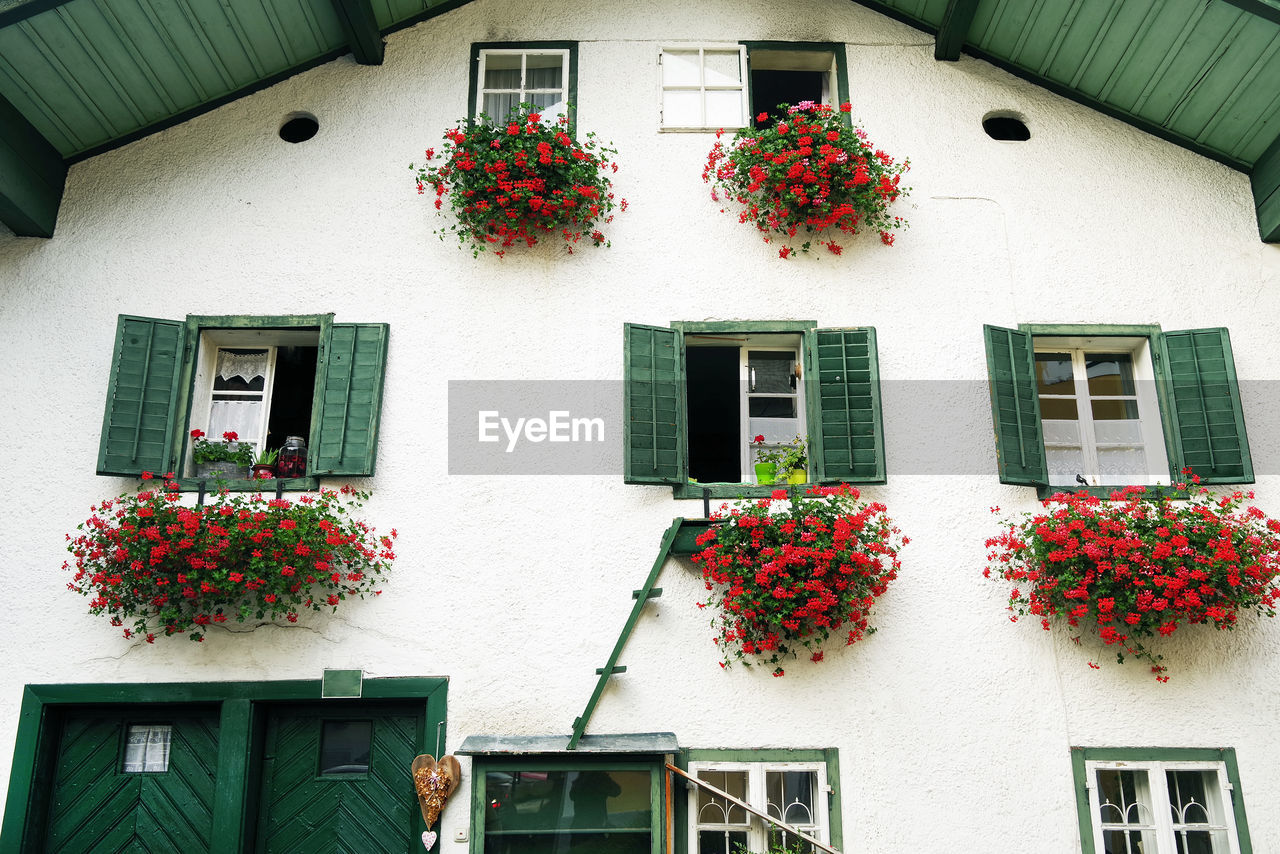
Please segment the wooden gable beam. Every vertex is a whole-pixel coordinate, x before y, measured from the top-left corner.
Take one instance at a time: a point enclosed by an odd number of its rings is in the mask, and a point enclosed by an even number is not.
[[[1269,243],[1280,243],[1280,137],[1279,135],[1256,162],[1250,174],[1250,179],[1256,206],[1259,229],[1262,240]]]
[[[370,0],[331,0],[333,8],[341,24],[347,41],[358,63],[366,65],[381,65],[384,57],[384,45],[375,15]]]
[[[963,44],[967,37],[980,0],[949,0],[946,7],[935,38],[935,60],[944,61],[958,61]]]
[[[19,236],[52,237],[66,179],[67,166],[58,152],[7,99],[0,97],[0,221]]]

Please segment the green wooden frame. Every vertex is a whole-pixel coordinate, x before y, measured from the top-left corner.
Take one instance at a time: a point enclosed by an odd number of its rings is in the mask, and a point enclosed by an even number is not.
[[[478,755],[473,757],[471,773],[471,834],[469,854],[484,854],[485,815],[487,811],[485,774],[495,771],[536,771],[607,770],[650,771],[651,824],[651,854],[660,854],[665,851],[665,811],[662,782],[665,771],[660,755],[644,760],[633,755],[603,754],[571,756],[534,754],[523,757],[491,757]]]
[[[1227,793],[1231,799],[1241,854],[1253,854],[1244,805],[1244,795],[1234,748],[1124,748],[1072,747],[1071,752],[1073,785],[1076,801],[1082,854],[1099,854],[1093,835],[1085,762],[1090,761],[1148,761],[1163,762],[1200,761],[1223,762],[1232,791]]]
[[[746,47],[747,59],[747,78],[745,82],[749,112],[753,97],[751,80],[752,66],[751,56],[753,51],[765,50],[799,52],[832,52],[836,66],[836,76],[835,107],[850,100],[847,63],[847,48],[844,42],[798,42],[771,40],[765,41],[750,41],[744,40],[738,43]],[[846,126],[852,126],[852,114],[840,112],[839,115]],[[755,115],[748,115],[746,127],[755,127]]]
[[[217,788],[214,804],[211,854],[239,854],[247,850],[254,817],[260,763],[252,748],[262,735],[267,704],[292,702],[352,704],[352,699],[323,700],[321,679],[265,682],[136,683],[26,685],[23,692],[4,818],[0,828],[0,850],[12,854],[37,854],[43,850],[43,836],[51,792],[58,733],[52,719],[62,706],[145,706],[147,714],[155,714],[166,704],[217,704],[220,711]],[[418,737],[421,752],[435,752],[437,740],[444,744],[448,680],[444,678],[396,677],[364,680],[362,701],[421,700],[425,723]]]
[[[837,849],[843,849],[842,818],[839,754],[837,748],[818,748],[705,749],[690,748],[681,751],[674,764],[686,772],[691,762],[717,761],[722,762],[767,763],[800,762],[825,763],[827,771],[827,782],[832,790],[828,795],[829,831],[830,844]],[[673,799],[673,824],[675,836],[674,854],[696,854],[689,851],[688,816],[687,800],[677,792]]]
[[[466,113],[469,122],[475,119],[476,100],[479,89],[478,70],[480,51],[491,49],[520,50],[567,50],[569,66],[568,73],[568,89],[566,93],[567,108],[566,113],[569,123],[569,134],[576,137],[576,123],[578,68],[578,41],[530,41],[486,42],[472,43],[468,71],[468,89]],[[489,117],[497,122],[506,117]]]

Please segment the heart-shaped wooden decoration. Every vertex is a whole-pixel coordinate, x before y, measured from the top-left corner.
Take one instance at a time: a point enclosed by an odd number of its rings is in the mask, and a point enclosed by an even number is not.
[[[437,834],[432,831],[424,831],[421,838],[426,850],[430,851],[437,840]]]
[[[461,774],[460,765],[456,758],[451,755],[442,756],[438,763],[430,754],[422,754],[414,759],[411,768],[414,784],[423,818],[428,830],[435,824],[448,798],[456,789],[459,783]]]

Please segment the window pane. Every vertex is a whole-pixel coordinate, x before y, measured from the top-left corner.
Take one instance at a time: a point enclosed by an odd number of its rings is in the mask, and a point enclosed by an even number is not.
[[[706,51],[704,55],[706,67],[704,85],[711,86],[733,85],[741,83],[741,71],[740,54],[736,49],[732,51]]]
[[[1093,399],[1091,403],[1092,414],[1095,421],[1137,420],[1139,417],[1138,408],[1136,400],[1114,399]]]
[[[740,848],[745,849],[747,845],[747,831],[715,830],[699,830],[698,835],[698,849],[697,854],[739,854]]]
[[[1194,831],[1190,830],[1181,830],[1176,832],[1175,836],[1178,854],[1225,854],[1230,851],[1227,840],[1227,834],[1225,829],[1211,831],[1207,830]]]
[[[698,824],[749,824],[748,814],[739,806],[704,789],[699,788],[697,801],[698,809],[696,819]],[[747,801],[747,771],[719,771],[703,770],[698,772],[697,777],[713,786],[742,801]]]
[[[1046,398],[1042,397],[1039,401],[1042,419],[1050,419],[1072,421],[1076,421],[1078,417],[1077,402],[1072,398]]]
[[[369,769],[372,723],[368,721],[325,721],[322,728],[320,748],[320,775],[343,774],[359,774],[368,773]]]
[[[162,772],[168,771],[172,725],[152,724],[150,725],[131,725],[127,732],[124,758],[122,769],[124,773]]]
[[[1146,770],[1098,769],[1097,774],[1099,793],[1099,813],[1102,824],[1125,824],[1150,825],[1155,818],[1151,809]]]
[[[259,443],[264,404],[262,400],[222,399],[211,400],[209,420],[206,431],[209,441],[221,442],[224,432],[235,432],[241,442]]]
[[[1132,368],[1132,356],[1128,354],[1100,354],[1088,353],[1086,357],[1086,370],[1090,395],[1135,395]]]
[[[702,127],[701,110],[701,94],[697,91],[666,91],[663,97],[663,123],[668,126],[677,127]]]
[[[1035,363],[1038,389],[1041,394],[1075,395],[1072,373],[1072,361],[1069,353],[1035,353]]]
[[[706,127],[739,127],[746,123],[742,114],[742,100],[740,90],[728,90],[726,91],[709,91],[705,92],[706,100]]]
[[[548,834],[555,835],[562,831],[573,830],[577,832],[628,829],[643,831],[646,839],[651,817],[650,792],[650,774],[646,771],[587,770],[579,771],[530,771],[490,772],[486,774],[486,801],[490,808],[485,814],[486,835],[519,833],[523,836]]]
[[[698,64],[699,58],[697,51],[665,51],[662,56],[662,76],[664,85],[690,85],[697,86],[700,81]]]
[[[1099,473],[1107,478],[1107,483],[1118,484],[1131,480],[1133,476],[1142,476],[1147,474],[1146,456],[1144,450],[1140,448],[1098,448]],[[1127,476],[1121,480],[1111,479],[1121,476]]]
[[[1155,846],[1155,834],[1153,830],[1130,831],[1116,830],[1103,830],[1103,851],[1099,854],[1158,854],[1158,850]]]
[[[485,94],[482,104],[482,112],[492,119],[499,121],[505,120],[508,116],[519,104],[519,94]]]
[[[748,351],[749,378],[751,383],[748,391],[759,393],[791,393],[794,389],[796,357],[794,353],[775,351]]]
[[[813,825],[815,821],[814,796],[816,788],[816,771],[768,771],[766,775],[767,812],[779,818],[786,823],[799,826]]]
[[[559,85],[561,71],[564,59],[563,54],[557,53],[544,54],[532,53],[527,55],[526,62],[526,67],[531,78],[536,70],[545,76],[546,70],[550,69],[554,71],[553,78],[555,82],[551,85]],[[533,83],[528,83],[531,88]]]
[[[796,397],[749,397],[749,415],[753,418],[796,418]]]

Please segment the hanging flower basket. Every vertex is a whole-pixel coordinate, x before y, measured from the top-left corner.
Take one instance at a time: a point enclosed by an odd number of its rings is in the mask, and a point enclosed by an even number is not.
[[[712,185],[712,199],[726,204],[725,212],[735,208],[740,222],[753,224],[767,243],[780,237],[785,241],[778,254],[785,260],[797,250],[808,253],[814,241],[838,256],[844,248],[835,238],[840,234],[853,235],[866,230],[878,231],[883,244],[893,245],[892,231],[907,225],[901,217],[890,213],[890,205],[911,189],[900,185],[900,178],[909,168],[909,160],[898,163],[883,151],[874,148],[863,129],[849,126],[842,115],[851,112],[850,103],[841,104],[838,111],[827,105],[806,101],[794,106],[778,105],[785,118],[768,127],[739,129],[727,148],[718,138],[708,156],[702,179]],[[804,241],[797,247],[790,241],[803,231]],[[764,112],[756,120],[764,124],[770,116]]]
[[[222,491],[204,506],[182,506],[177,483],[170,474],[161,483],[144,474],[144,489],[97,505],[66,546],[75,558],[62,566],[75,572],[68,588],[90,598],[90,613],[107,614],[126,637],[139,636],[152,643],[157,635],[187,634],[191,640],[202,641],[210,624],[283,619],[296,623],[301,610],[334,610],[347,597],[381,593],[376,586],[391,568],[395,528],[385,537],[349,514],[367,499],[367,494],[347,487],[301,495],[296,501]]]
[[[541,239],[560,237],[570,252],[585,238],[597,247],[611,245],[601,228],[612,221],[615,203],[610,174],[617,172],[616,151],[588,132],[583,143],[570,136],[568,119],[563,115],[548,125],[533,104],[521,104],[502,122],[493,122],[483,115],[476,122],[463,121],[445,133],[445,143],[439,156],[429,147],[424,166],[414,168],[418,193],[433,189],[437,211],[448,205],[455,222],[435,232],[443,239],[450,232],[475,255],[491,249],[500,257],[513,246],[535,246]],[[626,210],[625,198],[618,206]]]
[[[699,536],[692,560],[700,566],[709,597],[699,607],[716,609],[712,622],[725,667],[733,663],[773,665],[775,677],[784,675],[780,662],[806,648],[814,662],[823,660],[822,643],[839,634],[849,646],[875,631],[868,621],[875,601],[895,578],[900,567],[898,552],[908,541],[892,523],[883,504],[859,501],[859,491],[847,485],[836,487],[813,486],[803,493],[775,489],[771,498],[742,502],[711,517],[720,521]]]
[[[986,541],[989,564],[983,575],[1013,583],[1008,607],[1015,622],[1021,616],[1036,616],[1045,630],[1065,621],[1078,644],[1083,633],[1096,633],[1107,646],[1116,646],[1119,663],[1128,654],[1147,661],[1159,681],[1168,681],[1161,656],[1148,647],[1148,641],[1171,635],[1185,624],[1208,624],[1220,630],[1234,630],[1241,612],[1252,611],[1274,617],[1280,570],[1280,523],[1253,506],[1242,506],[1254,494],[1238,492],[1220,496],[1192,484],[1190,500],[1180,501],[1147,492],[1143,487],[1128,487],[1107,502],[1085,493],[1057,495],[1044,503],[1044,510],[1003,522],[1004,531]],[[1189,485],[1174,484],[1181,491]]]

